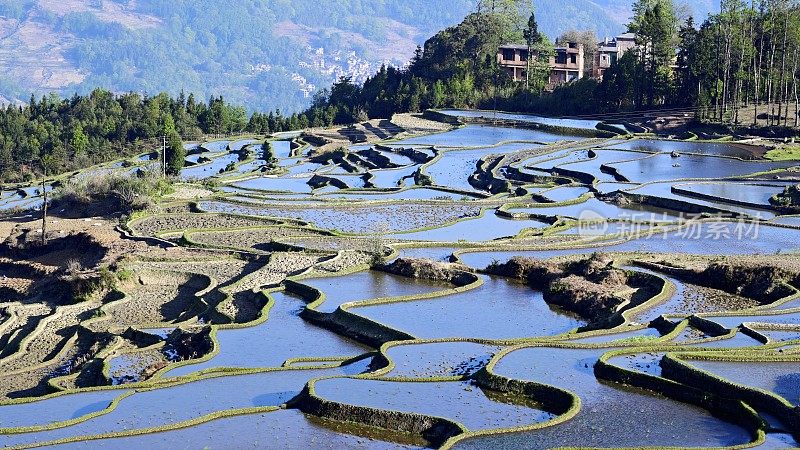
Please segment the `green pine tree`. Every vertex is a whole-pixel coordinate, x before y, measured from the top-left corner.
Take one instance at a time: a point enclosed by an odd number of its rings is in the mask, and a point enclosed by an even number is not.
[[[166,151],[167,175],[174,176],[178,175],[185,164],[186,152],[181,139],[177,133],[173,133],[169,137],[168,145]]]
[[[85,133],[81,124],[77,123],[73,129],[71,143],[73,149],[76,156],[85,155],[89,145],[89,138]]]

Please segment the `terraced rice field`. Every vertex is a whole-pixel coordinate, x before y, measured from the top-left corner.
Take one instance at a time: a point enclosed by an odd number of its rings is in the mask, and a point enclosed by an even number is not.
[[[104,246],[131,245],[109,266],[115,287],[71,304],[38,289],[44,278],[64,275],[57,263],[70,248],[21,260],[0,257],[3,286],[0,302],[0,445],[7,447],[106,448],[501,448],[622,447],[770,448],[800,446],[800,290],[800,221],[770,203],[770,198],[800,180],[799,163],[763,161],[756,149],[740,144],[671,141],[594,133],[598,123],[479,112],[444,111],[466,119],[517,121],[519,129],[472,124],[429,135],[399,135],[391,141],[354,145],[337,157],[326,157],[291,134],[269,138],[281,167],[266,174],[258,154],[263,137],[199,144],[180,177],[185,188],[208,190],[192,200],[171,198],[124,222],[124,234]],[[36,208],[38,187],[3,188],[0,209]],[[89,169],[78,177],[147,167],[150,157]]]

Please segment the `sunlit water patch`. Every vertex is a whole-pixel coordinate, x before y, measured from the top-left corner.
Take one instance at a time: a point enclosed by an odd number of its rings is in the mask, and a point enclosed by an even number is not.
[[[447,289],[449,285],[407,278],[378,271],[366,271],[353,274],[335,277],[303,280],[303,284],[310,286],[326,294],[325,302],[316,309],[323,312],[333,312],[344,303],[381,298],[415,295],[433,292]]]
[[[441,159],[427,168],[427,173],[432,177],[435,184],[466,191],[477,190],[468,181],[469,177],[477,170],[477,163],[481,158],[495,154],[500,155],[537,147],[535,144],[521,143],[512,143],[495,147],[467,150],[451,150],[444,153]]]
[[[598,251],[607,252],[682,253],[704,255],[737,255],[758,254],[767,255],[800,250],[800,234],[797,230],[761,225],[754,227],[753,224],[726,222],[707,222],[677,231],[667,233],[655,232],[644,237],[611,245],[604,245],[601,241],[584,248],[546,249],[540,250],[463,253],[459,258],[467,265],[477,268],[484,268],[495,260],[507,260],[515,256],[520,256],[543,259],[569,255],[581,255],[590,254]]]
[[[412,165],[410,166],[394,169],[382,169],[370,171],[371,175],[370,182],[377,188],[395,188],[399,186],[413,186],[414,182],[413,175],[419,170],[419,166]]]
[[[195,148],[201,148],[205,151],[211,153],[219,153],[226,150],[231,141],[225,140],[221,140],[217,141],[211,141],[200,144],[186,144],[193,146],[188,149]]]
[[[564,119],[560,118],[554,118],[525,114],[518,114],[499,111],[463,110],[441,110],[440,112],[444,114],[457,117],[478,118],[506,120],[510,120],[524,122],[530,122],[553,126],[574,128],[581,129],[595,129],[600,122],[595,120]]]
[[[493,355],[499,351],[498,347],[469,342],[443,342],[439,343],[432,343],[399,345],[389,348],[387,352],[388,356],[396,365],[386,376],[393,377],[428,378],[472,375],[487,364]]]
[[[365,431],[364,437],[334,431],[334,425],[304,414],[297,410],[289,409],[220,419],[191,427],[157,433],[111,439],[95,440],[91,442],[91,448],[104,449],[144,448],[155,450],[173,450],[178,446],[182,448],[204,449],[245,448],[250,447],[266,449],[303,448],[349,448],[382,450],[387,448],[400,449],[409,449],[418,447],[380,441],[381,435]],[[86,442],[67,444],[53,447],[59,449],[86,449]]]
[[[770,392],[782,397],[796,406],[800,406],[800,365],[796,362],[770,362],[766,361],[748,362],[708,361],[690,360],[690,364],[698,368],[712,373],[735,383],[753,387]]]
[[[739,158],[742,159],[754,159],[756,156],[754,152],[758,153],[758,147],[754,147],[741,144],[682,141],[658,140],[631,140],[618,143],[612,146],[612,148],[652,152],[663,152],[694,153],[708,155],[714,155]]]
[[[538,423],[551,419],[552,415],[539,409],[532,402],[527,404],[522,399],[504,398],[501,394],[483,390],[467,382],[404,382],[350,379],[346,378],[322,380],[316,383],[315,388],[318,395],[328,400],[380,409],[423,414],[451,419],[461,423],[471,430],[481,430],[513,427]]]
[[[256,190],[268,192],[272,191],[279,192],[307,193],[311,193],[312,189],[308,182],[309,178],[302,177],[298,178],[288,177],[280,177],[266,176],[251,179],[232,184],[231,187],[252,190]]]
[[[127,391],[111,390],[74,395],[63,395],[51,399],[35,401],[28,403],[0,405],[0,415],[3,419],[2,426],[6,428],[16,427],[41,426],[56,422],[62,422],[75,419],[104,410],[109,407],[113,400]]]
[[[362,307],[351,309],[356,313],[406,332],[416,337],[428,339],[462,337],[493,339],[508,339],[559,334],[586,324],[581,319],[549,305],[544,301],[542,293],[522,284],[500,278],[484,277],[485,283],[480,287],[466,292],[433,299]]]
[[[576,393],[581,398],[582,406],[578,415],[569,421],[540,430],[504,435],[482,437],[463,441],[456,447],[465,449],[492,448],[528,448],[543,449],[574,445],[578,435],[582,447],[634,447],[670,445],[684,447],[717,447],[749,443],[750,437],[746,430],[718,419],[705,410],[642,391],[599,381],[594,377],[593,366],[604,350],[532,348],[513,352],[501,360],[495,368],[496,374],[548,384]]]
[[[489,241],[502,238],[514,237],[524,230],[529,229],[545,228],[550,225],[545,223],[531,220],[516,220],[506,219],[496,215],[493,211],[486,211],[483,217],[461,221],[452,225],[415,232],[394,234],[388,237],[395,239],[440,242],[454,242],[461,241],[472,242]]]
[[[416,258],[429,259],[434,261],[449,262],[454,252],[460,249],[451,247],[420,247],[418,248],[402,248],[398,249],[399,257],[406,258]]]
[[[299,394],[307,380],[315,377],[345,373],[340,369],[268,372],[250,375],[220,377],[201,380],[175,386],[140,392],[123,399],[113,411],[69,427],[33,433],[0,436],[0,444],[8,446],[23,445],[40,442],[163,426],[178,422],[192,420],[216,412],[234,409],[271,406],[279,406]],[[81,397],[88,394],[72,394]]]
[[[702,195],[717,197],[726,200],[751,204],[769,206],[771,198],[777,194],[782,193],[786,187],[794,183],[747,184],[738,183],[696,183],[692,184],[680,184],[674,185],[675,188]]]
[[[180,176],[183,181],[206,179],[218,175],[227,168],[229,164],[235,163],[239,161],[239,155],[235,153],[229,153],[222,156],[214,158],[210,163],[202,164],[195,166],[188,167],[182,170]]]
[[[679,186],[683,183],[677,182],[669,181],[648,184],[635,188],[625,190],[632,194],[643,195],[661,199],[669,199],[704,207],[708,207],[719,211],[725,215],[731,215],[730,213],[742,214],[756,218],[766,219],[770,219],[775,216],[775,212],[766,209],[766,205],[762,208],[757,208],[738,205],[726,202],[720,200],[696,198],[680,194],[673,191],[673,186]],[[741,189],[746,189],[744,185],[732,183],[729,186],[737,186]],[[743,192],[740,196],[747,196]]]
[[[419,188],[413,188],[396,191],[351,191],[337,192],[330,194],[326,194],[320,198],[335,200],[383,201],[388,200],[439,200],[444,201],[467,200],[473,200],[477,197],[472,197],[457,193],[434,189],[421,187]]]
[[[300,299],[282,292],[275,292],[270,295],[275,299],[275,304],[268,312],[268,320],[253,327],[225,330],[220,330],[217,334],[219,353],[206,362],[179,367],[168,372],[165,376],[180,376],[194,372],[217,367],[254,368],[279,367],[287,360],[296,357],[327,357],[356,356],[367,351],[365,347],[309,324],[298,316],[306,304]]]
[[[650,207],[644,205],[632,204],[621,206],[599,200],[595,198],[591,198],[583,202],[564,206],[551,206],[544,204],[522,208],[509,209],[511,213],[523,213],[546,216],[559,216],[585,220],[598,219],[606,219],[648,222],[672,222],[682,218],[682,214],[675,211]]]
[[[494,145],[507,141],[553,142],[565,140],[580,140],[581,138],[563,135],[553,134],[534,130],[474,125],[469,125],[452,131],[425,136],[415,137],[399,141],[393,144],[402,146],[423,145],[428,145],[448,147],[482,147]]]
[[[619,180],[612,174],[602,169],[603,166],[617,162],[622,161],[634,160],[651,156],[650,154],[630,151],[612,150],[607,150],[599,149],[594,151],[596,157],[582,161],[560,165],[558,167],[568,170],[587,174],[592,176],[599,181],[605,182],[626,181],[624,180]]]
[[[608,164],[629,180],[640,183],[647,183],[659,181],[687,179],[709,179],[739,177],[756,173],[795,166],[798,162],[744,161],[728,158],[694,155],[684,155],[678,158],[674,158],[669,154],[658,154],[628,162]]]
[[[590,192],[589,188],[582,186],[566,186],[562,187],[558,187],[541,192],[541,195],[554,202],[565,202],[577,199]]]

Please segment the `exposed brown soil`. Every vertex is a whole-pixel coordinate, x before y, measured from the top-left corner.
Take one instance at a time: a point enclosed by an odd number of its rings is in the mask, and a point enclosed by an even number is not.
[[[220,214],[182,214],[178,215],[163,215],[151,216],[139,221],[135,222],[132,227],[139,234],[146,236],[155,236],[162,232],[168,231],[198,229],[262,227],[280,223],[274,220],[235,216]]]

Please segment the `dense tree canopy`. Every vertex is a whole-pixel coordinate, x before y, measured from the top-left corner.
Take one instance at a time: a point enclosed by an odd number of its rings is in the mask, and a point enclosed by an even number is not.
[[[243,108],[229,105],[220,97],[212,97],[208,103],[198,102],[193,95],[171,98],[165,94],[150,97],[133,94],[116,95],[99,89],[86,96],[74,96],[68,99],[61,99],[54,95],[44,97],[39,100],[32,97],[25,107],[9,106],[0,109],[0,178],[4,181],[17,181],[34,176],[42,171],[42,160],[50,161],[48,173],[60,173],[139,152],[148,151],[161,146],[163,136],[174,137],[195,138],[203,134],[226,134],[244,131],[265,132],[290,129],[304,124],[295,116],[286,118],[276,112],[265,116],[256,114],[248,121]],[[177,170],[181,157],[172,168]]]
[[[385,66],[360,87],[345,78],[336,83],[331,90],[321,94],[306,114],[312,113],[311,120],[321,115],[335,118],[333,123],[347,123],[368,118],[388,118],[396,112],[418,111],[429,108],[454,107],[458,108],[475,107],[496,97],[503,97],[526,87],[517,85],[499,68],[496,59],[498,45],[510,42],[525,42],[528,35],[532,53],[539,56],[532,59],[530,89],[541,91],[549,74],[546,65],[553,48],[547,37],[540,33],[534,15],[510,18],[515,12],[526,11],[518,2],[505,2],[497,1],[479,5],[478,12],[471,14],[459,25],[445,29],[426,41],[423,47],[419,47],[408,68],[403,70]]]

